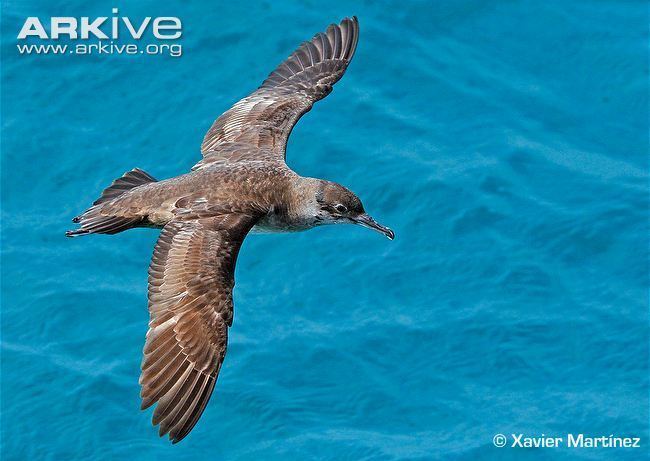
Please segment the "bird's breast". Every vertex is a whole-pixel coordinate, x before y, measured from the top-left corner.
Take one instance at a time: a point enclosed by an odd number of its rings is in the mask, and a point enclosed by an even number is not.
[[[251,232],[256,233],[274,233],[295,232],[310,229],[317,224],[310,219],[295,216],[291,216],[282,210],[273,209],[256,223]]]

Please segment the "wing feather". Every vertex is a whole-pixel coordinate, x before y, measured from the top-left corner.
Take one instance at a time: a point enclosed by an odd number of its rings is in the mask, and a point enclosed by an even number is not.
[[[238,252],[244,237],[257,220],[251,216],[230,214],[189,221],[172,221],[163,228],[155,249],[149,271],[149,299],[150,323],[145,345],[140,382],[143,409],[157,403],[152,420],[154,425],[160,424],[159,432],[161,436],[168,433],[171,440],[176,443],[186,436],[197,422],[209,399],[226,352],[228,328],[232,322],[232,291],[234,284],[234,267]]]
[[[318,33],[309,41],[305,42],[274,70],[256,91],[238,102],[215,121],[203,140],[201,148],[204,159],[194,166],[194,170],[217,161],[237,161],[243,159],[239,152],[243,146],[255,147],[257,161],[284,162],[287,141],[292,129],[302,115],[311,109],[314,103],[330,93],[334,84],[342,77],[356,49],[359,32],[357,17],[343,19],[339,25],[331,24],[324,33]]]

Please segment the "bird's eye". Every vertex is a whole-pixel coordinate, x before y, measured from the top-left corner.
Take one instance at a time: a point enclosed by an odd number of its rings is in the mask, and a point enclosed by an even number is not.
[[[341,204],[337,204],[334,208],[340,213],[344,213],[347,212],[347,207]]]

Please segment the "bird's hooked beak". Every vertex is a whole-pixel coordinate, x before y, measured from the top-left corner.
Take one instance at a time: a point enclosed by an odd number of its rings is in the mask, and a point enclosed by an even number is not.
[[[381,233],[391,240],[395,239],[395,234],[391,229],[380,224],[375,221],[372,217],[365,213],[352,219],[354,223],[377,231]]]

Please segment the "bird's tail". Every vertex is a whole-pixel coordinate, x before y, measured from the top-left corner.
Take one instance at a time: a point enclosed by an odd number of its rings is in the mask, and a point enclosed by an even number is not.
[[[81,225],[78,229],[67,231],[66,236],[71,237],[82,235],[95,233],[114,234],[133,227],[137,225],[142,221],[142,217],[134,217],[116,216],[110,213],[103,212],[104,206],[118,197],[134,188],[157,180],[142,170],[136,168],[126,173],[115,181],[107,188],[102,193],[89,209],[79,216],[75,217],[72,221]]]

